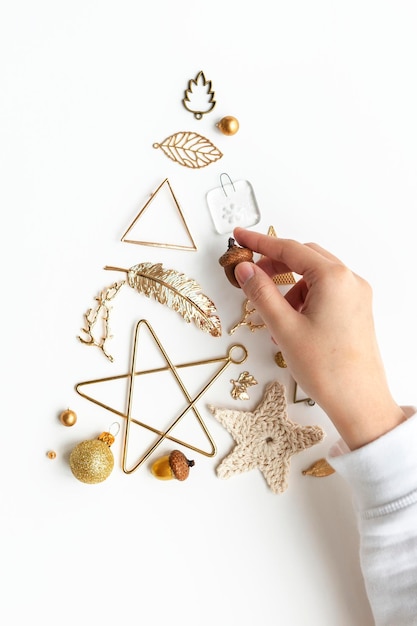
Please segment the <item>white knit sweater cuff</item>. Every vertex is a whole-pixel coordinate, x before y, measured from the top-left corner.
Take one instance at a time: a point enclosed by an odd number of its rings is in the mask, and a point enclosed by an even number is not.
[[[351,452],[342,439],[330,449],[328,460],[333,467],[351,486],[355,495],[355,504],[362,517],[367,519],[381,516],[411,505],[417,503],[417,409],[413,407],[402,407],[408,419],[395,428],[374,441]]]

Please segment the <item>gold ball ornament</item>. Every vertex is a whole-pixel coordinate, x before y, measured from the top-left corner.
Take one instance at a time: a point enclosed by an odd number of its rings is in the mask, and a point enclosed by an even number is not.
[[[53,450],[49,450],[47,453],[47,457],[52,460],[56,458],[57,455],[55,451]]]
[[[114,458],[110,448],[115,438],[111,433],[104,432],[96,439],[83,441],[75,446],[70,455],[69,461],[71,470],[74,476],[80,481],[89,484],[96,484],[102,482],[108,478],[112,471],[114,466]]]
[[[60,420],[63,425],[69,427],[73,426],[76,423],[77,419],[77,415],[73,410],[67,409],[63,411],[62,411],[59,417]]]
[[[217,127],[224,135],[231,136],[237,133],[239,129],[239,122],[235,117],[231,116],[224,116],[216,125]]]

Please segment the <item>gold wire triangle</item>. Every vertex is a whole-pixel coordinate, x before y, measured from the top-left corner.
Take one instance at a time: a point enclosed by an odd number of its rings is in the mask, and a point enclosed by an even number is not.
[[[136,325],[133,344],[131,367],[129,373],[80,382],[75,387],[78,394],[97,405],[121,417],[126,419],[126,425],[123,444],[123,452],[122,467],[124,472],[129,474],[136,470],[152,453],[162,441],[167,439],[210,458],[216,454],[216,446],[197,409],[195,404],[231,363],[238,364],[243,363],[247,357],[247,350],[242,344],[234,344],[230,347],[226,356],[222,357],[173,365],[152,328],[146,320],[140,320]],[[164,432],[132,417],[133,385],[136,376],[161,372],[171,370],[189,404],[186,408]],[[121,379],[129,379],[128,398],[128,404],[126,414],[104,403],[82,391],[84,387]],[[136,357],[139,332],[141,325],[145,325],[148,329],[166,363],[166,366],[138,371],[136,369]],[[190,409],[194,412],[198,422],[210,444],[210,450],[206,451],[172,436],[171,431],[175,426]],[[133,468],[127,469],[127,455],[130,427],[132,422],[158,435],[157,441],[145,453]],[[200,391],[195,398],[191,397],[178,374],[178,369],[213,363],[222,363],[222,365],[210,380]],[[240,358],[232,356],[235,349],[240,353]]]
[[[295,380],[294,386],[293,403],[299,403],[303,402],[307,403],[310,407],[315,405],[315,401],[311,398],[306,396],[301,398],[298,397],[298,385],[296,381]]]
[[[186,222],[179,203],[173,191],[168,178],[166,178],[151,195],[150,197],[121,237],[122,242],[158,247],[181,250],[192,250],[196,252],[197,248]],[[129,239],[127,237],[134,227],[137,222],[148,208],[158,193],[164,185],[167,185],[177,211],[191,244],[190,246],[158,242],[144,241]]]

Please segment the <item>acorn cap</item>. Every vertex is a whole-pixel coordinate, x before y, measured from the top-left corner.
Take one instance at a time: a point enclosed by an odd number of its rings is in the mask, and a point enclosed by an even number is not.
[[[234,273],[236,266],[240,263],[246,261],[253,262],[253,254],[252,250],[236,245],[234,240],[231,236],[228,241],[228,249],[219,259],[219,263],[223,268],[226,276],[231,284],[236,287],[241,288]]]
[[[178,450],[173,450],[169,456],[169,463],[174,475],[176,479],[182,481],[187,479],[189,474],[189,469],[195,464],[193,460],[188,460],[182,452]]]
[[[252,250],[236,245],[233,238],[229,238],[228,246],[228,250],[219,258],[219,262],[222,267],[231,266],[229,265],[235,266],[239,263],[245,261],[253,261],[253,254]]]

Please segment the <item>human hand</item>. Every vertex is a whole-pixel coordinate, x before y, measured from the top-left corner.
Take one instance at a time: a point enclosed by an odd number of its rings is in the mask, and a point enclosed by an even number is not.
[[[393,428],[405,419],[402,409],[393,400],[388,385],[376,338],[372,307],[372,289],[368,283],[349,269],[335,256],[314,243],[302,244],[297,241],[275,238],[237,227],[233,235],[240,245],[264,256],[255,264],[244,262],[235,267],[235,275],[242,289],[267,326],[273,339],[281,351],[295,380],[310,397],[319,404],[333,422],[350,449],[355,449],[375,439]],[[272,279],[275,274],[293,272],[302,278],[284,296],[280,293]]]

